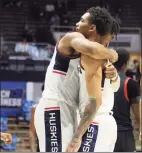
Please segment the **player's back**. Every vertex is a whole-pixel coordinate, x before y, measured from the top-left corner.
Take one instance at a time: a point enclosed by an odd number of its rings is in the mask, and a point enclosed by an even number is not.
[[[57,46],[56,45],[53,56],[49,65],[46,72],[45,83],[45,88],[42,95],[42,98],[44,98],[58,100],[67,102],[69,105],[74,106],[74,105],[76,101],[77,93],[76,91],[78,90],[77,81],[78,77],[77,72],[77,67],[79,58],[78,57],[80,56],[73,56],[71,57],[63,55],[57,48]]]

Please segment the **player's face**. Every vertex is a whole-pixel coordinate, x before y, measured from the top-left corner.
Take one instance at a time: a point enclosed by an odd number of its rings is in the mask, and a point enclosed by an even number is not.
[[[90,30],[92,26],[93,25],[89,22],[90,20],[89,21],[90,17],[90,14],[89,13],[85,13],[80,19],[81,20],[77,23],[76,24],[76,31],[81,33],[86,37],[88,37]]]
[[[99,36],[101,35],[97,34],[96,30],[96,26],[90,22],[90,17],[91,17],[89,13],[85,13],[80,19],[81,20],[77,23],[76,24],[76,31],[82,33],[86,38],[90,40],[90,38],[94,38],[93,37],[95,38],[90,41],[95,41],[99,43],[104,45],[104,46],[108,47],[110,42],[113,37],[113,35],[108,34],[104,36]]]

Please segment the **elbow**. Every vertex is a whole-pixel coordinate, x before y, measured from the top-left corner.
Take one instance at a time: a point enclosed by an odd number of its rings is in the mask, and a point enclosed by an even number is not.
[[[96,104],[90,103],[86,105],[84,112],[88,112],[86,113],[90,115],[88,116],[94,116],[96,111],[95,112],[96,108]]]
[[[96,111],[98,111],[98,110],[102,104],[102,100],[101,100],[97,102],[96,107]]]
[[[94,117],[97,111],[101,105],[102,103],[101,99],[100,101],[92,102],[87,105],[86,104],[85,111],[89,112],[87,113],[89,114],[93,117]]]

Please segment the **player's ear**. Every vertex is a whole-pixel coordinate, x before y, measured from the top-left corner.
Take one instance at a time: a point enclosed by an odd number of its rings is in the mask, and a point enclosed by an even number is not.
[[[88,31],[92,32],[96,32],[96,25],[92,24],[91,26],[90,24],[90,30]]]

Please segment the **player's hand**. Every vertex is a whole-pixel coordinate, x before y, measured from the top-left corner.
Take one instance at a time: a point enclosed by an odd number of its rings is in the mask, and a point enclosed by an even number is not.
[[[12,135],[8,133],[1,133],[1,140],[5,142],[4,143],[7,145],[10,145],[12,142]]]
[[[112,63],[116,62],[118,59],[118,54],[115,50],[111,49],[108,50],[110,51],[112,56],[110,60]]]
[[[66,152],[78,152],[79,149],[81,144],[82,139],[75,139],[73,138],[71,142],[68,146]]]
[[[139,140],[142,141],[142,133],[140,133],[139,136]]]
[[[116,69],[112,63],[108,62],[105,66],[104,70],[105,76],[107,79],[112,79],[116,77],[117,75],[118,77],[118,73]]]

